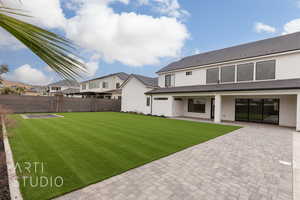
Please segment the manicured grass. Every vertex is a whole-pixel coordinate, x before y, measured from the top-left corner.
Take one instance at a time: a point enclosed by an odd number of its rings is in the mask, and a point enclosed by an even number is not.
[[[13,151],[15,161],[20,166],[17,170],[18,175],[27,175],[26,181],[20,180],[20,185],[23,196],[25,200],[37,200],[48,199],[88,185],[118,174],[186,148],[206,141],[230,132],[239,128],[235,126],[230,126],[184,121],[121,113],[64,113],[65,118],[39,119],[23,119],[18,115],[11,116],[17,119],[18,123],[16,127],[8,129],[11,135],[10,141]],[[62,187],[56,187],[49,184],[45,187],[38,186],[36,187],[30,186],[30,180],[34,186],[37,178],[41,179],[40,176],[47,177],[48,181],[58,176],[63,177],[64,182]],[[39,164],[35,170],[33,166],[34,162],[41,162],[44,164],[43,171]],[[30,172],[24,168],[29,164],[25,162],[31,162]]]

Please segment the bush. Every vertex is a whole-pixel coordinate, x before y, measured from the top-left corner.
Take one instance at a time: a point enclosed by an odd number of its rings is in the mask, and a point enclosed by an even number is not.
[[[1,128],[0,133],[2,133],[2,119],[1,119],[3,116],[5,122],[6,128],[15,127],[16,123],[16,120],[8,117],[8,116],[6,115],[14,113],[10,110],[11,109],[6,108],[2,105],[0,105],[0,118],[1,120],[0,127]],[[2,139],[2,134],[0,135],[0,139]],[[13,136],[9,134],[8,137]]]

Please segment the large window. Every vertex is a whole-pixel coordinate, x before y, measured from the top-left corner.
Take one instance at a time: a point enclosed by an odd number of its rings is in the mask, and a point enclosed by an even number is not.
[[[224,66],[226,67],[222,67],[221,70],[221,81],[222,83],[227,82],[234,82],[235,80],[235,66]]]
[[[206,83],[218,83],[219,81],[219,68],[213,68],[211,69],[207,69],[206,74]]]
[[[205,113],[206,101],[202,99],[188,99],[188,112],[201,113]]]
[[[246,63],[248,64],[243,64],[237,65],[237,81],[249,81],[253,80],[254,68],[254,63]]]
[[[89,88],[91,89],[95,88],[99,88],[100,86],[100,84],[98,80],[92,80],[94,81],[90,81],[89,84]]]
[[[169,75],[165,75],[165,87],[171,87],[171,82],[172,76],[170,73]]]
[[[260,80],[275,79],[275,68],[276,62],[275,60],[271,60],[269,61],[257,62],[256,65],[256,80]]]

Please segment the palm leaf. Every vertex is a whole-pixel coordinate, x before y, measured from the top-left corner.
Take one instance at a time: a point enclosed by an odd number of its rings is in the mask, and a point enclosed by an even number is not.
[[[46,63],[56,72],[62,77],[66,79],[74,79],[80,77],[82,73],[86,71],[85,65],[78,60],[74,55],[75,45],[70,41],[53,33],[28,23],[15,18],[11,16],[12,14],[17,15],[28,16],[21,13],[20,10],[0,6],[0,26],[11,34],[20,41],[39,57]]]

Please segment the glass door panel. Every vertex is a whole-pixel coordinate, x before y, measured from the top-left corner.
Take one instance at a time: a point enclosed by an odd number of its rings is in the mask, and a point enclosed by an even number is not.
[[[263,122],[267,123],[278,124],[279,124],[279,99],[264,99],[263,116]]]
[[[235,115],[236,121],[247,121],[250,119],[248,118],[249,112],[249,100],[247,99],[236,99],[236,113]]]
[[[263,118],[262,114],[263,108],[263,99],[250,99],[249,102],[249,121],[254,122],[262,122]]]

